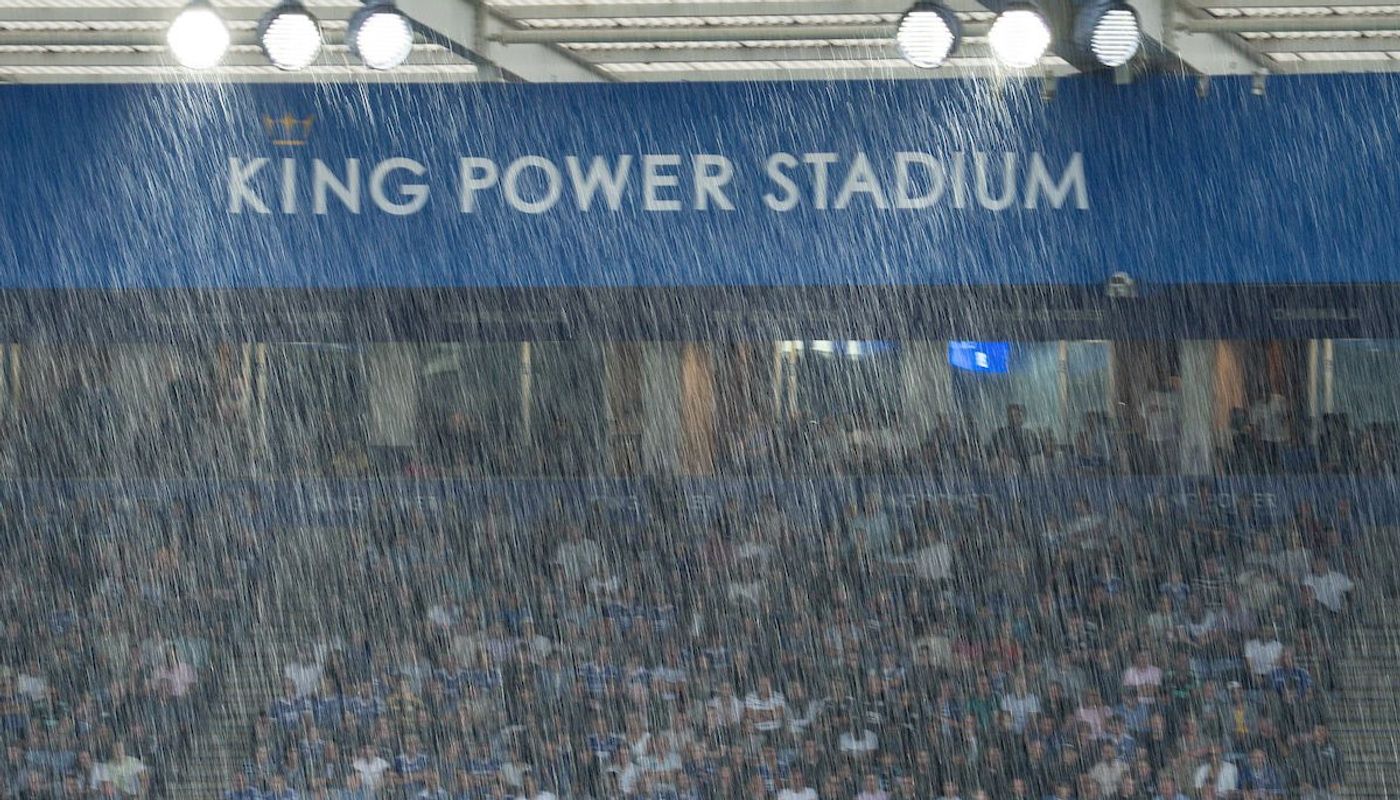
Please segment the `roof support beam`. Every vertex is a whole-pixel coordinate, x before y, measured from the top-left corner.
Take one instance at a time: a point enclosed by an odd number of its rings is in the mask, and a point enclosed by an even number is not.
[[[848,47],[752,47],[648,48],[644,49],[622,48],[586,51],[588,58],[597,64],[654,63],[690,63],[704,61],[837,61],[854,59],[871,60],[901,60],[902,56],[894,46],[886,45]],[[964,44],[957,52],[957,58],[990,58],[990,51],[985,44]]]
[[[696,70],[687,65],[677,65],[676,69],[627,71],[618,73],[630,82],[671,82],[682,80],[694,82],[717,81],[808,80],[868,80],[872,78],[900,80],[929,80],[928,71],[910,66],[884,68],[854,67],[834,67],[792,68],[761,66],[761,62],[753,68],[729,70]],[[939,68],[944,77],[954,79],[984,79],[1006,81],[1007,77],[1004,69],[990,63],[982,65],[961,65],[950,62]],[[1023,80],[1039,80],[1076,74],[1077,70],[1073,66],[1062,62],[1041,67]]]
[[[1229,37],[1183,29],[1178,23],[1190,20],[1189,13],[1201,13],[1184,7],[1175,0],[1147,0],[1134,5],[1139,16],[1143,35],[1189,70],[1206,75],[1236,75],[1256,73],[1268,66],[1266,60],[1253,51],[1238,37]]]
[[[583,62],[550,45],[542,43],[523,43],[506,46],[497,37],[501,32],[510,30],[508,23],[484,5],[470,3],[465,0],[398,0],[398,7],[418,24],[421,32],[461,55],[487,67],[493,67],[505,76],[531,82],[597,82],[605,78]]]
[[[89,69],[102,68],[163,68],[175,73],[193,76],[206,75],[217,77],[220,67],[259,67],[272,68],[265,56],[257,52],[231,52],[226,54],[218,66],[206,72],[194,72],[180,67],[167,52],[84,52],[58,51],[54,52],[0,52],[0,72],[10,67],[44,67]],[[441,68],[461,67],[461,73],[470,73],[472,65],[457,60],[440,51],[434,54],[413,53],[405,65]],[[319,63],[313,66],[319,69],[331,69],[363,75],[373,71],[346,63],[335,64]],[[392,75],[391,71],[382,74]]]
[[[492,37],[494,41],[504,43],[612,43],[683,42],[755,40],[867,39],[893,41],[895,29],[893,25],[801,25],[782,25],[657,27],[555,28],[501,30]]]
[[[0,46],[85,47],[99,46],[108,47],[166,47],[165,31],[62,30],[0,30]],[[258,46],[256,30],[235,30],[230,32],[231,46]],[[344,30],[323,30],[324,44],[333,49],[344,44]]]
[[[912,0],[775,0],[768,2],[745,0],[720,2],[669,3],[640,0],[622,0],[616,2],[573,3],[569,2],[549,2],[537,4],[495,4],[493,8],[513,20],[613,18],[723,17],[796,15],[803,16],[873,14],[903,14],[912,4]],[[973,0],[954,0],[949,4],[953,11],[986,11],[984,7]]]
[[[460,83],[473,80],[476,74],[470,64],[458,68],[397,68],[392,74],[376,71],[324,66],[313,66],[292,74],[265,64],[259,67],[237,67],[195,72],[182,69],[142,67],[32,67],[0,65],[3,75],[0,82],[35,84],[71,83],[75,82],[104,84],[154,83],[221,84],[312,82],[319,83]]]
[[[1343,16],[1263,17],[1254,16],[1246,17],[1188,19],[1180,21],[1180,28],[1189,33],[1221,33],[1266,32],[1288,33],[1372,31],[1400,31],[1400,15],[1347,15]]]
[[[180,11],[180,7],[99,5],[75,6],[0,6],[0,22],[171,22]],[[256,21],[269,10],[267,6],[219,6],[219,14],[228,21]],[[319,19],[346,19],[358,9],[359,5],[329,6],[311,6],[311,10]]]
[[[1192,5],[1201,9],[1240,9],[1263,8],[1363,8],[1393,5],[1382,0],[1194,0]]]
[[[1373,52],[1377,53],[1392,52],[1400,52],[1400,34],[1394,35],[1356,37],[1352,38],[1314,37],[1252,40],[1251,44],[1259,51],[1265,53],[1297,53],[1336,52],[1358,53]]]
[[[1281,74],[1325,74],[1348,73],[1391,73],[1400,72],[1400,60],[1386,60],[1379,58],[1368,58],[1357,60],[1312,60],[1306,59],[1295,61],[1277,62],[1271,71]]]

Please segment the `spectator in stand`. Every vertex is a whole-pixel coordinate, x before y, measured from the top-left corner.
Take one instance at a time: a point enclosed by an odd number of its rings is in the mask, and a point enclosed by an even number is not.
[[[1140,784],[1134,774],[1125,775],[1114,796],[1118,800],[1152,800],[1153,792],[1146,787]]]
[[[1233,751],[1259,733],[1260,719],[1258,709],[1250,702],[1241,683],[1237,681],[1230,681],[1227,686],[1227,695],[1223,703],[1208,705],[1202,708],[1217,712],[1219,716],[1218,730]]]
[[[848,711],[844,711],[841,715],[842,719],[837,740],[837,750],[844,755],[856,758],[868,757],[877,751],[879,747],[879,738],[875,732],[866,727],[861,717]]]
[[[1128,764],[1119,757],[1116,747],[1110,742],[1103,742],[1099,748],[1099,759],[1091,769],[1089,775],[1098,786],[1103,796],[1111,797],[1121,783],[1124,776],[1128,774],[1130,768]]]
[[[1123,672],[1121,682],[1124,689],[1132,693],[1145,686],[1160,687],[1163,678],[1162,669],[1152,664],[1150,654],[1145,650],[1139,650],[1134,656],[1133,663]]]
[[[1040,453],[1040,444],[1036,436],[1024,428],[1025,416],[1025,407],[1019,404],[1011,404],[1006,407],[1006,425],[995,432],[988,445],[988,457],[1013,466],[1024,472],[1028,469],[1032,458]]]
[[[1278,391],[1272,391],[1260,398],[1249,410],[1250,423],[1254,430],[1260,447],[1266,468],[1276,471],[1281,465],[1285,448],[1292,438],[1289,423],[1291,415],[1287,399]]]
[[[1332,792],[1340,791],[1345,782],[1345,761],[1342,752],[1331,739],[1329,727],[1320,723],[1313,726],[1309,739],[1299,749],[1297,756],[1299,776],[1314,787]]]
[[[269,781],[268,789],[262,796],[264,800],[301,800],[301,795],[297,790],[289,786],[285,777],[279,774],[271,777]]]
[[[423,749],[421,739],[416,735],[410,735],[405,741],[405,746],[402,752],[395,757],[393,765],[393,773],[396,783],[413,791],[423,788],[423,776],[434,769],[433,758]]]
[[[373,790],[365,786],[360,774],[354,770],[345,775],[343,786],[330,793],[332,800],[374,800],[375,794]],[[255,800],[253,797],[248,800]]]
[[[1356,464],[1355,441],[1350,424],[1350,418],[1345,414],[1324,414],[1322,418],[1322,426],[1317,445],[1317,458],[1319,471],[1326,473],[1351,472]]]
[[[385,699],[385,708],[390,718],[394,720],[404,729],[411,729],[416,726],[419,713],[425,710],[425,705],[413,689],[411,678],[403,677],[398,682],[397,689],[390,696]]]
[[[537,778],[532,772],[527,772],[524,776],[521,790],[516,796],[516,800],[557,800],[556,794],[541,787]]]
[[[18,695],[32,703],[42,703],[49,696],[49,684],[36,658],[31,657],[26,665],[16,676],[15,689]]]
[[[1224,469],[1234,474],[1254,474],[1262,471],[1262,457],[1260,453],[1257,433],[1249,420],[1248,411],[1241,407],[1230,408],[1228,418],[1229,434],[1228,445],[1221,454]]]
[[[1353,581],[1341,573],[1331,569],[1325,557],[1318,556],[1313,559],[1311,571],[1302,581],[1302,585],[1312,590],[1318,602],[1333,614],[1340,614],[1347,608],[1347,597],[1355,588]]]
[[[234,772],[230,779],[231,788],[224,793],[223,800],[261,800],[262,794],[257,788],[249,785],[246,775],[241,772]]]
[[[198,678],[192,666],[180,658],[175,647],[171,646],[166,652],[164,663],[151,675],[152,692],[162,692],[173,698],[182,699],[186,698]]]
[[[422,773],[421,780],[421,788],[415,793],[411,795],[415,800],[453,800],[449,791],[443,785],[439,773],[432,768]]]
[[[310,648],[304,646],[298,649],[297,657],[286,665],[284,672],[285,679],[291,682],[298,697],[306,698],[314,695],[321,686],[323,674],[323,667]]]
[[[1199,598],[1210,611],[1218,613],[1224,605],[1229,579],[1218,557],[1208,556],[1201,560],[1201,570],[1191,577],[1191,599]],[[1219,629],[1219,621],[1216,628]]]
[[[1255,748],[1250,752],[1248,762],[1243,771],[1240,782],[1240,786],[1250,800],[1270,800],[1286,797],[1287,783],[1283,771],[1272,763],[1263,748]]]
[[[1101,412],[1086,412],[1083,416],[1083,426],[1075,437],[1075,455],[1081,469],[1087,472],[1098,474],[1115,472],[1118,467],[1118,446],[1112,423],[1107,416]]]
[[[1012,727],[1018,734],[1024,732],[1033,718],[1041,712],[1039,697],[1029,690],[1025,674],[1019,674],[1013,679],[1011,690],[1003,695],[1000,708],[1011,715]]]
[[[564,531],[564,539],[555,550],[554,563],[559,567],[564,579],[570,583],[577,584],[605,577],[606,568],[602,548],[596,541],[585,536],[577,525],[567,525]]]
[[[1281,652],[1278,664],[1269,676],[1269,685],[1280,694],[1289,693],[1300,700],[1305,701],[1311,697],[1314,682],[1307,670],[1297,665],[1293,649],[1286,646]]]
[[[1104,704],[1100,694],[1096,689],[1090,688],[1083,693],[1081,703],[1074,713],[1073,718],[1075,722],[1085,724],[1092,737],[1097,738],[1102,736],[1106,728],[1107,721],[1113,714],[1112,708]]]
[[[1175,778],[1167,775],[1164,775],[1158,779],[1157,786],[1157,791],[1152,800],[1188,800],[1185,795],[1180,792]]]
[[[1220,800],[1230,800],[1240,788],[1238,769],[1234,763],[1223,758],[1223,749],[1217,744],[1211,744],[1207,760],[1197,766],[1193,786],[1199,792],[1208,788]]]
[[[892,555],[896,540],[896,530],[893,518],[884,505],[883,498],[877,493],[866,494],[862,507],[856,508],[853,503],[847,523],[852,543],[874,557],[887,558]]]
[[[106,781],[111,782],[123,797],[144,797],[149,786],[150,775],[144,763],[138,758],[127,753],[124,742],[118,740],[113,744],[109,758],[98,767],[97,779],[99,783]]]
[[[799,769],[794,769],[789,772],[788,786],[777,793],[777,800],[818,800],[818,796],[815,790],[807,785],[804,773]]]
[[[875,774],[866,774],[863,779],[860,793],[855,796],[855,800],[889,800],[888,794],[882,790],[879,780]]]
[[[782,731],[786,725],[788,711],[786,701],[782,693],[774,691],[771,678],[767,676],[759,677],[757,690],[746,695],[744,703],[745,720],[751,721],[756,731],[767,734],[775,734]]]
[[[1142,402],[1140,411],[1144,427],[1144,435],[1149,451],[1149,471],[1160,473],[1172,473],[1176,472],[1177,456],[1180,446],[1180,377],[1172,376],[1160,383],[1157,389],[1146,396]]]
[[[1244,655],[1250,673],[1252,687],[1259,688],[1271,685],[1275,668],[1278,667],[1284,648],[1278,637],[1278,626],[1270,625],[1258,630],[1255,635],[1245,642]]]
[[[372,794],[385,785],[385,778],[391,767],[390,763],[377,752],[375,745],[367,743],[360,748],[359,754],[352,763],[353,772],[359,777],[361,785]]]
[[[938,524],[935,523],[922,528],[918,532],[924,539],[922,546],[909,554],[906,560],[916,577],[934,587],[943,587],[954,575],[954,551],[950,544],[945,540]]]
[[[76,775],[72,774],[63,774],[54,795],[57,800],[88,800],[90,793],[84,788]]]
[[[623,747],[616,754],[607,768],[607,772],[614,778],[620,791],[625,795],[631,796],[640,788],[645,774],[644,767],[633,760],[630,747]]]

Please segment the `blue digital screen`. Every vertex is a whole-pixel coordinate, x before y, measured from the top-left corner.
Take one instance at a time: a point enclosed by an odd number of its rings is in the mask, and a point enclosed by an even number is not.
[[[950,341],[948,345],[948,361],[951,366],[970,372],[999,374],[1007,372],[1010,353],[1010,342]]]

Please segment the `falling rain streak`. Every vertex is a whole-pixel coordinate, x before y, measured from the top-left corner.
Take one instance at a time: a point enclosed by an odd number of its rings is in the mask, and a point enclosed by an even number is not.
[[[1271,80],[1267,104],[1223,78],[1205,99],[1176,77],[1139,77],[1129,86],[1086,75],[1043,100],[1039,85],[940,82],[622,86],[0,87],[6,111],[23,124],[0,163],[0,334],[0,800],[1323,800],[1390,797],[1399,768],[1400,550],[1400,293],[1395,285],[1394,80]]]

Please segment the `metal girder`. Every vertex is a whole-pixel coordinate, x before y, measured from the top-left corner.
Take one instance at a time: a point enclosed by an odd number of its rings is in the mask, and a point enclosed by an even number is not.
[[[623,48],[587,51],[587,56],[592,62],[600,65],[634,63],[687,63],[713,60],[718,61],[834,61],[856,59],[886,59],[895,60],[903,58],[894,45],[872,45],[866,46],[817,47],[756,47],[632,49]],[[972,58],[991,57],[986,44],[965,45],[959,48],[957,57]]]
[[[747,60],[764,61],[790,61],[853,59],[883,59],[900,57],[894,47],[872,45],[861,47],[762,47],[612,49],[587,51],[587,58],[593,63],[602,65],[628,63],[687,63],[712,60],[725,61]]]
[[[863,39],[893,41],[895,28],[891,25],[742,25],[734,26],[565,28],[505,29],[495,34],[491,39],[503,43],[625,43],[763,40]]]
[[[180,12],[180,7],[101,5],[83,5],[79,6],[0,6],[0,22],[169,22]],[[257,21],[271,6],[220,6],[219,13],[225,19],[231,21]],[[340,6],[315,6],[310,10],[321,19],[346,19],[358,9],[358,5]]]
[[[1279,32],[1284,33],[1354,31],[1400,31],[1400,15],[1338,15],[1334,16],[1268,17],[1255,16],[1245,17],[1186,19],[1179,24],[1187,32],[1201,33]]]
[[[195,72],[181,68],[167,52],[91,52],[52,51],[48,52],[0,52],[0,73],[11,67],[116,68],[157,68],[193,76],[216,75],[221,67],[271,67],[266,57],[258,52],[229,52],[222,60],[220,66],[207,71]],[[443,53],[429,54],[413,53],[406,64],[410,66],[433,67],[471,67],[472,65],[454,59],[446,60]],[[338,61],[326,59],[314,66],[319,69],[351,70],[361,76],[372,72],[346,59]]]
[[[290,73],[265,64],[261,66],[221,68],[197,72],[166,67],[55,66],[47,65],[37,66],[0,65],[0,82],[44,84],[49,83],[158,83],[223,84],[308,82],[325,83],[430,83],[447,82],[458,83],[473,80],[476,74],[471,65],[460,64],[452,68],[424,68],[400,67],[392,73],[321,65]]]
[[[1216,9],[1289,8],[1362,8],[1395,5],[1378,0],[1197,0],[1195,5],[1201,8]]]
[[[95,46],[126,47],[157,47],[164,48],[166,44],[164,31],[53,30],[0,30],[0,46],[86,47]],[[251,30],[230,31],[231,47],[258,45],[256,32]],[[324,42],[330,50],[344,44],[344,31],[323,31]]]
[[[1174,0],[1147,0],[1135,4],[1144,37],[1150,40],[1188,69],[1204,75],[1235,75],[1256,73],[1269,67],[1267,60],[1253,51],[1238,37],[1180,30],[1178,23],[1186,21],[1194,10],[1182,7]]]
[[[628,82],[669,82],[762,81],[847,80],[891,79],[898,80],[929,80],[930,71],[912,67],[873,68],[869,67],[801,68],[765,67],[746,68],[741,70],[698,70],[679,66],[673,70],[629,71],[621,74]],[[1023,76],[1009,76],[1005,69],[992,65],[964,66],[949,62],[937,70],[940,78],[963,79],[980,79],[994,81],[1040,80],[1078,74],[1073,66],[1063,63],[1048,65],[1028,72]]]
[[[1391,73],[1400,72],[1400,60],[1375,58],[1369,58],[1362,60],[1305,60],[1276,62],[1270,71],[1280,74],[1323,74],[1346,73]]]
[[[399,0],[398,7],[418,24],[425,34],[435,33],[443,39],[442,43],[462,55],[499,70],[510,77],[532,82],[596,82],[605,78],[584,62],[548,44],[503,45],[494,37],[502,31],[510,29],[507,23],[486,7],[475,5],[464,0]]]
[[[1261,52],[1270,54],[1275,53],[1351,52],[1400,52],[1400,35],[1387,35],[1350,38],[1297,38],[1252,40],[1251,45]]]
[[[792,15],[811,16],[834,14],[846,15],[861,14],[903,14],[912,4],[912,0],[786,0],[718,2],[675,3],[651,2],[644,0],[622,0],[617,2],[574,3],[558,2],[519,4],[493,4],[492,8],[508,18],[517,20],[610,18],[721,17]],[[973,0],[953,0],[948,4],[952,10],[966,12],[985,11],[984,7]]]

